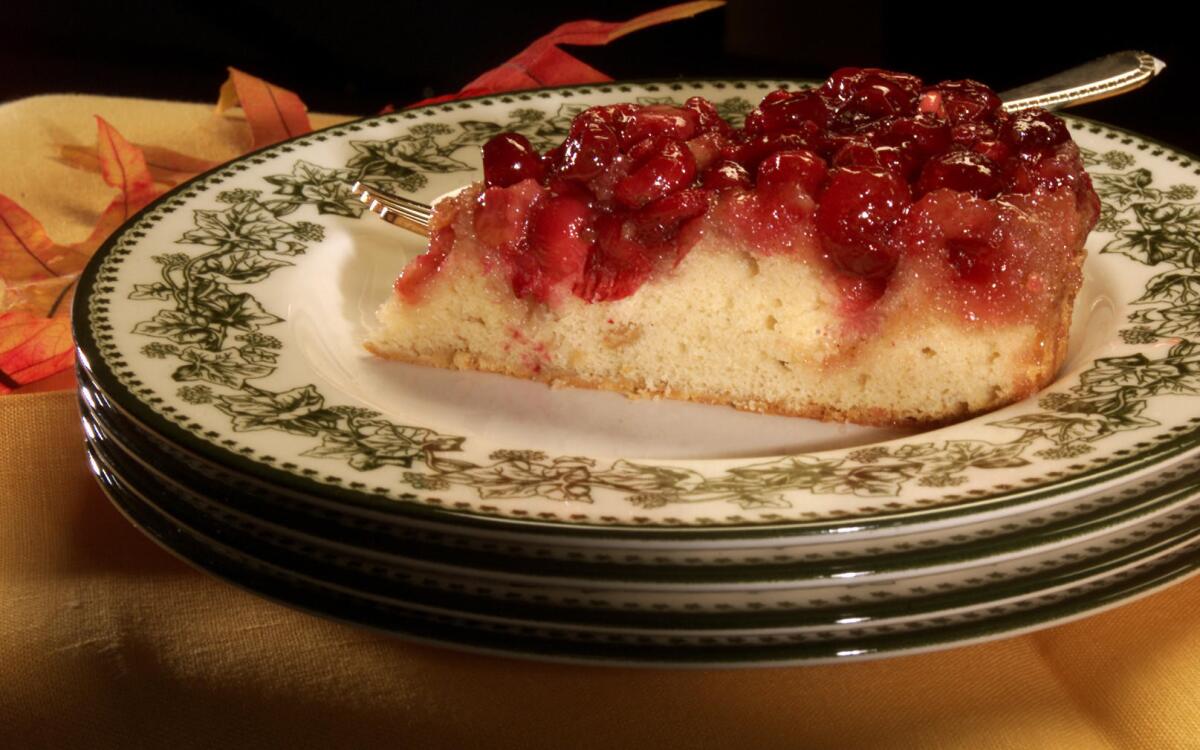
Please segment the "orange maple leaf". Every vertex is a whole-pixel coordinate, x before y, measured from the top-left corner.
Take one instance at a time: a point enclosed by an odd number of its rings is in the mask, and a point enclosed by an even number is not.
[[[98,117],[97,164],[106,182],[121,191],[101,214],[93,231],[82,243],[57,244],[37,219],[11,199],[0,194],[0,394],[67,369],[74,360],[69,318],[70,296],[80,273],[95,249],[120,225],[159,194],[142,153],[102,118]]]
[[[312,128],[303,101],[293,92],[231,67],[229,77],[220,90],[216,108],[218,113],[240,105],[251,128],[255,149],[310,132]]]
[[[150,173],[155,183],[171,187],[175,186],[217,166],[219,162],[207,160],[185,154],[163,147],[132,142],[133,146],[141,150]],[[96,147],[70,144],[59,145],[59,160],[68,165],[82,170],[99,173],[101,169],[99,156]]]

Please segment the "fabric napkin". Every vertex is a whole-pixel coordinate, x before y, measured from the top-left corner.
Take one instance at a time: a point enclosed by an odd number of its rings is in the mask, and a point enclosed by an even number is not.
[[[395,637],[314,617],[273,603],[195,571],[141,535],[109,504],[87,472],[73,392],[16,394],[0,399],[0,745],[16,748],[139,747],[656,748],[1197,748],[1200,739],[1200,578],[1086,620],[992,643],[873,662],[750,670],[664,670],[546,664],[415,645]],[[82,236],[110,195],[97,178],[54,161],[54,142],[88,142],[98,112],[129,137],[219,160],[245,150],[245,130],[201,105],[92,97],[50,96],[0,106],[0,192],[16,198],[64,240]],[[338,118],[313,117],[318,127]]]

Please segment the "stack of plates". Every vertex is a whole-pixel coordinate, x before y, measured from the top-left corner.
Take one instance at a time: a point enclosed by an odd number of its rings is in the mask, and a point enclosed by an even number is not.
[[[734,119],[779,81],[650,83],[560,89],[473,100],[380,116],[313,134],[249,155],[180,187],[134,218],[100,251],[81,279],[74,310],[82,413],[92,468],[116,505],[151,537],[203,569],[284,603],[423,640],[485,651],[569,660],[672,665],[782,664],[909,653],[1010,635],[1100,611],[1182,579],[1200,567],[1200,347],[1196,164],[1189,157],[1135,135],[1085,121],[1069,120],[1106,207],[1090,249],[1067,362],[1057,381],[1037,398],[967,422],[919,434],[821,424],[686,403],[626,400],[614,394],[560,389],[485,374],[451,372],[376,361],[358,347],[393,278],[421,243],[364,213],[345,187],[356,178],[428,201],[478,177],[478,145],[500,129],[519,130],[541,147],[561,139],[571,116],[586,104],[707,96]]]

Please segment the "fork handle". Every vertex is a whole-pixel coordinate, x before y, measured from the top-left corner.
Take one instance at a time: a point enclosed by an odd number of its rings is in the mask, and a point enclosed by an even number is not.
[[[999,94],[1005,110],[1013,112],[1035,107],[1057,109],[1111,97],[1139,88],[1147,83],[1166,67],[1165,63],[1147,53],[1138,51],[1121,51],[1092,61],[1041,80]]]

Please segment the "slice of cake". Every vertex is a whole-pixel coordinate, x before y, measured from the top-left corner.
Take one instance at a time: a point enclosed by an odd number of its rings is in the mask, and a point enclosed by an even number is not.
[[[705,99],[691,98],[683,107],[623,104],[591,108],[577,116],[564,143],[542,156],[520,134],[500,134],[483,147],[485,180],[436,206],[430,248],[403,271],[366,347],[381,357],[441,367],[480,370],[567,385],[722,404],[748,410],[881,425],[941,423],[990,410],[1030,395],[1052,379],[1065,354],[1073,302],[1080,286],[1085,240],[1097,217],[1100,204],[1063,122],[1041,110],[1007,114],[990,88],[968,80],[926,86],[914,76],[873,69],[842,69],[816,90],[771,92],[736,130]]]

